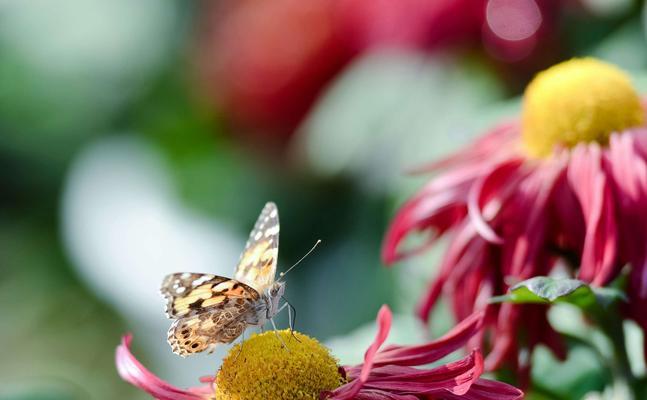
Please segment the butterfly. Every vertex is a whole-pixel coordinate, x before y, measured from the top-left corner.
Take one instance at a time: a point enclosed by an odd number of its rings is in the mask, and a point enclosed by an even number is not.
[[[280,227],[277,206],[269,201],[261,211],[234,272],[234,279],[209,274],[195,273],[176,273],[168,275],[164,278],[160,291],[166,300],[166,314],[168,318],[175,319],[168,332],[167,340],[173,352],[183,357],[205,351],[212,352],[218,343],[230,343],[240,336],[248,326],[262,326],[269,320],[274,324],[272,318],[280,311],[279,302],[285,290],[285,282],[275,280],[275,275],[278,255],[279,233]]]

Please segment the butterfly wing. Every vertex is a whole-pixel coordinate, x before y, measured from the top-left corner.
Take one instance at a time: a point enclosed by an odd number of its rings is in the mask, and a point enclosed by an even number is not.
[[[280,227],[277,206],[273,203],[268,201],[262,210],[250,235],[235,271],[234,278],[252,287],[261,293],[274,283],[278,255],[279,233]]]
[[[198,314],[176,320],[169,329],[167,340],[174,353],[184,357],[207,350],[211,353],[218,343],[230,343],[243,333],[246,327],[245,316],[253,312],[254,302],[250,299],[236,299],[238,300],[228,305],[221,304]]]
[[[165,276],[160,291],[166,299],[166,314],[168,318],[184,318],[197,315],[211,309],[222,309],[237,303],[240,299],[254,302],[260,298],[259,293],[253,288],[245,284],[232,279],[209,274],[193,273],[176,273]]]

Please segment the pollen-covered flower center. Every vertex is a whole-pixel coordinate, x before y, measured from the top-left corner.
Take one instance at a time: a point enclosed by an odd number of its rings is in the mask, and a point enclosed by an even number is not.
[[[344,382],[338,370],[337,360],[331,356],[330,351],[314,339],[294,331],[294,337],[289,330],[277,331],[281,341],[273,331],[254,335],[242,344],[233,347],[224,360],[216,379],[216,400],[319,399],[320,392],[335,389]]]
[[[612,133],[644,124],[645,115],[639,97],[626,74],[617,67],[592,58],[567,60],[538,74],[527,88],[524,97],[522,128],[523,141],[526,149],[530,155],[538,157],[548,156],[556,145],[569,148],[581,142],[596,142],[605,144]]]

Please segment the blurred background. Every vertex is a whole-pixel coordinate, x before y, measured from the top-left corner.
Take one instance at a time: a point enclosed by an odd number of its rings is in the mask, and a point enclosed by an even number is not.
[[[266,200],[278,203],[281,221],[279,271],[291,266],[319,238],[323,245],[288,276],[287,298],[297,307],[296,328],[329,344],[344,363],[357,361],[374,330],[373,321],[380,304],[387,303],[397,312],[393,342],[420,341],[411,313],[441,250],[387,270],[379,258],[382,236],[394,209],[426,179],[406,172],[451,151],[501,120],[516,116],[524,86],[536,71],[573,56],[593,55],[627,68],[643,92],[647,93],[647,17],[642,0],[275,0],[198,1],[0,0],[0,399],[143,399],[147,397],[118,378],[112,359],[122,333],[134,333],[134,351],[156,373],[177,385],[193,385],[198,376],[215,373],[226,347],[212,355],[181,359],[171,353],[165,340],[169,322],[157,288],[166,273],[190,271],[230,276],[252,225]],[[453,323],[442,311],[434,317],[433,331],[442,332]],[[540,365],[538,374],[556,371]]]

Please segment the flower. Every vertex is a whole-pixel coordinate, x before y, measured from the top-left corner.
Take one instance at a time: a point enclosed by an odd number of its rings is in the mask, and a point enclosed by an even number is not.
[[[238,344],[231,349],[216,377],[216,398],[220,400],[301,398],[306,399],[316,399],[322,391],[334,389],[343,382],[336,360],[324,346],[314,339],[295,331],[293,338],[289,329],[278,332],[282,342],[277,339],[273,331],[253,336],[242,345]],[[284,343],[289,350],[283,349]]]
[[[408,400],[423,399],[448,400],[459,399],[486,400],[490,399],[510,400],[523,398],[523,393],[518,389],[503,383],[479,378],[483,370],[483,361],[480,351],[475,349],[465,358],[428,369],[413,368],[436,362],[466,344],[469,339],[481,329],[484,313],[476,313],[467,318],[438,340],[415,346],[391,345],[379,350],[388,336],[391,324],[391,311],[384,305],[380,310],[377,317],[378,331],[374,341],[367,350],[362,364],[343,367],[350,382],[324,395],[323,399],[340,400],[355,399],[378,400]]]
[[[638,310],[647,303],[647,216],[642,211],[647,204],[647,128],[645,124],[645,108],[627,76],[615,66],[590,58],[568,60],[539,74],[525,91],[522,120],[502,124],[464,149],[427,167],[426,171],[443,171],[404,204],[395,217],[386,235],[383,247],[383,258],[388,264],[424,250],[442,235],[449,236],[450,242],[437,275],[419,305],[418,314],[425,322],[442,292],[449,296],[457,320],[485,307],[490,296],[504,293],[516,282],[540,275],[549,275],[558,264],[570,263],[569,271],[580,279],[602,287],[616,278],[626,263],[632,266],[628,295],[637,301],[629,313],[647,330],[647,318]],[[530,350],[538,343],[545,343],[559,356],[564,356],[564,346],[548,323],[543,306],[503,304],[489,309],[486,324],[492,332],[487,347],[492,349],[486,359],[486,368],[495,369],[506,363],[518,368],[522,379],[528,378],[528,367],[519,355],[523,348]],[[404,249],[405,240],[413,232],[428,232],[430,238],[421,248]]]
[[[205,386],[184,390],[174,387],[158,378],[137,361],[130,351],[130,335],[125,336],[116,353],[117,370],[122,378],[161,400],[187,400],[210,399],[226,400],[283,399],[309,399],[408,400],[423,399],[516,400],[522,398],[523,392],[509,385],[480,378],[483,368],[482,354],[476,349],[463,359],[431,368],[414,368],[437,361],[461,347],[481,329],[483,313],[475,313],[438,340],[417,346],[404,346],[392,345],[381,348],[389,333],[392,316],[388,307],[383,306],[378,313],[378,331],[374,342],[369,346],[362,364],[338,368],[336,361],[326,348],[308,336],[287,330],[253,335],[250,339],[233,347],[229,352],[215,378],[204,378]]]
[[[165,382],[156,376],[141,364],[130,351],[130,347],[132,339],[132,335],[128,334],[122,338],[121,344],[117,347],[116,352],[115,359],[117,370],[121,378],[135,386],[147,392],[156,399],[163,400],[201,400],[213,398],[211,385],[207,385],[188,389],[181,389],[173,386]],[[203,383],[208,383],[209,378],[205,378]]]
[[[203,28],[199,37],[197,64],[205,91],[236,123],[255,133],[284,140],[294,131],[318,97],[342,70],[359,55],[378,48],[401,48],[431,51],[451,46],[479,43],[496,59],[508,62],[525,61],[525,65],[510,70],[508,76],[523,69],[536,70],[537,65],[544,66],[555,50],[557,41],[553,40],[557,17],[564,2],[539,2],[535,0],[401,0],[397,1],[385,0],[277,0],[271,1],[241,0],[223,4],[208,4],[203,13]]]

